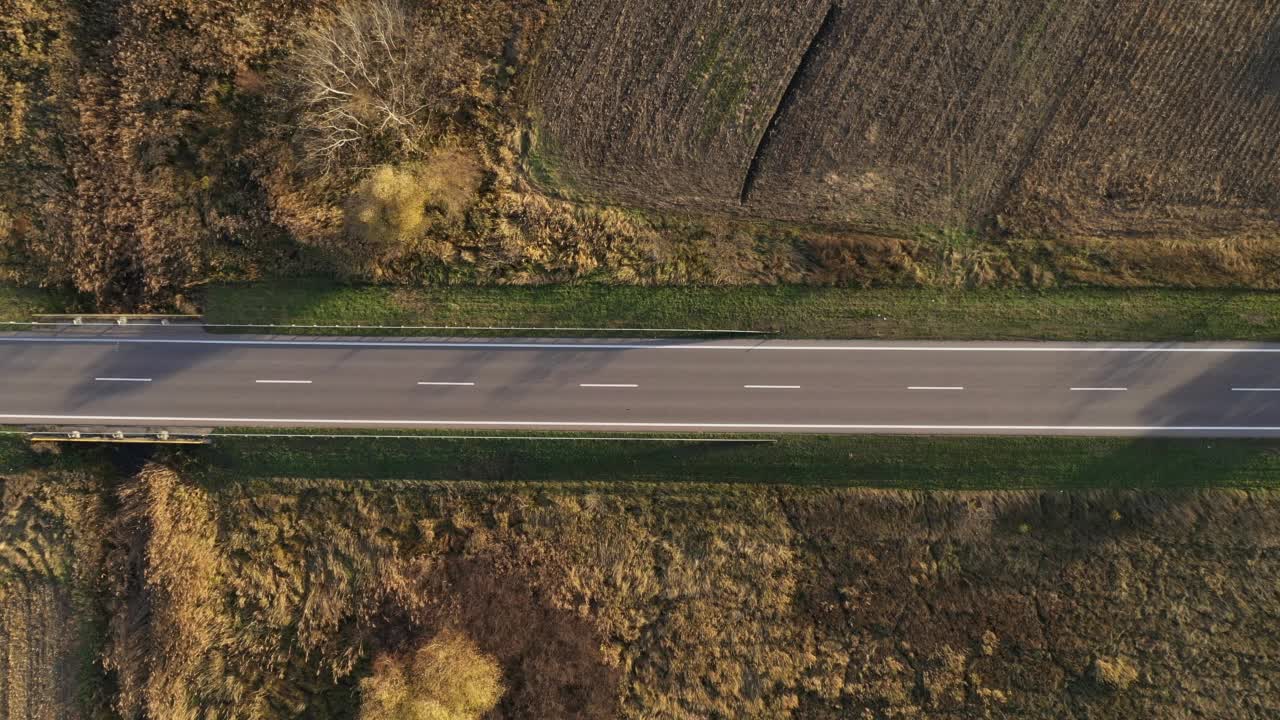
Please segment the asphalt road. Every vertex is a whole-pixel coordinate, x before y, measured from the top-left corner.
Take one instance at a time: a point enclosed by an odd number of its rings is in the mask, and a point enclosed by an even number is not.
[[[947,343],[768,341],[523,340],[388,338],[309,338],[209,335],[197,329],[111,330],[0,334],[0,423],[13,425],[264,426],[512,428],[696,432],[918,433],[1251,436],[1280,436],[1280,345],[1090,345],[1047,343]]]

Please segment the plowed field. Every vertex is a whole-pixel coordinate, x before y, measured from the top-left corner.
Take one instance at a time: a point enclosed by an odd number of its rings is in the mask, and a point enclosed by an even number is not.
[[[675,3],[608,0],[573,3],[561,12],[539,58],[536,103],[546,134],[540,138],[540,150],[567,162],[558,168],[573,176],[571,182],[643,203],[713,206],[737,198],[755,148],[827,7],[823,0],[798,0],[794,2],[699,0]]]
[[[925,0],[835,4],[804,2],[773,19],[765,0],[667,4],[664,10],[645,0],[604,0],[571,4],[547,38],[537,82],[540,152],[573,190],[640,205],[722,211],[898,232],[924,225],[984,227],[1034,235],[1082,236],[1274,234],[1280,226],[1280,3],[1275,0],[1124,0],[1063,3],[1057,0]]]

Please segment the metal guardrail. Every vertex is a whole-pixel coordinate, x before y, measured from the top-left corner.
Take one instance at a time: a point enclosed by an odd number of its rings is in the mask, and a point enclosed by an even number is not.
[[[203,316],[186,314],[110,314],[65,313],[61,314],[32,314],[33,321],[8,321],[8,325],[43,326],[125,326],[130,324],[143,325],[199,325]]]
[[[132,319],[189,319],[200,320],[203,316],[199,314],[176,314],[154,313],[36,313],[31,316],[37,318],[74,318],[111,319],[121,318]]]
[[[51,443],[55,442],[90,443],[205,445],[211,441],[204,435],[177,434],[166,431],[148,432],[127,432],[123,431],[99,432],[73,430],[64,432],[52,431],[29,431],[21,432],[33,442]]]
[[[630,332],[653,333],[720,334],[771,335],[780,331],[696,328],[597,327],[575,327],[485,326],[377,325],[261,324],[213,323],[201,323],[201,327],[216,328],[284,329],[401,330],[464,331],[537,332]]]
[[[274,433],[210,432],[207,437],[218,438],[310,439],[385,439],[408,440],[507,440],[538,441],[661,442],[684,443],[777,444],[777,439],[768,437],[750,438],[681,437],[627,436],[555,436],[517,435],[464,435],[424,434],[326,433]]]
[[[468,325],[382,325],[223,323],[209,323],[198,321],[199,316],[173,316],[169,317],[141,316],[131,321],[128,316],[103,316],[103,318],[117,318],[114,322],[94,322],[92,316],[82,315],[70,321],[6,321],[2,324],[13,326],[60,327],[104,327],[132,325],[162,325],[177,328],[217,329],[334,330],[375,330],[469,332],[549,332],[582,333],[586,332],[605,333],[613,332],[646,333],[763,335],[778,335],[781,331],[698,328],[593,327],[472,326]],[[156,322],[143,322],[143,317],[153,318]],[[188,322],[177,322],[178,318],[192,321]]]
[[[163,430],[143,431],[113,430],[0,430],[0,434],[25,436],[33,442],[48,443],[97,443],[207,445],[217,438],[284,439],[314,439],[318,440],[355,439],[363,440],[464,441],[603,442],[698,443],[733,444],[776,444],[778,439],[766,436],[727,438],[720,437],[612,436],[580,436],[496,435],[347,433],[221,432],[187,433]]]

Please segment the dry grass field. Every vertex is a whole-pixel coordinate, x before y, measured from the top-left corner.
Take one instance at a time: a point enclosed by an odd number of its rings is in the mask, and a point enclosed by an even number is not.
[[[771,3],[744,0],[731,6],[690,1],[663,10],[684,22],[661,22],[642,0],[610,0],[600,3],[573,3],[553,29],[538,70],[541,83],[534,95],[546,149],[570,187],[645,206],[694,208],[840,225],[898,234],[923,225],[991,229],[1025,235],[1198,237],[1276,234],[1280,219],[1280,2],[1243,0],[1121,0],[1111,3],[1071,3],[1054,0],[915,0],[893,3],[804,3],[760,37],[741,35],[757,59],[749,92],[732,93],[735,124],[724,125],[724,86],[742,64],[722,34],[744,19],[767,11]],[[763,141],[746,208],[736,208],[762,123],[780,103],[777,121]],[[716,57],[692,84],[676,73],[653,73],[661,67],[701,67],[711,49]],[[717,142],[689,151],[689,141],[709,125]],[[833,8],[806,62],[799,61],[829,6]]]
[[[1273,717],[1280,709],[1280,564],[1280,498],[1270,492],[916,492],[733,485],[519,484],[265,479],[200,485],[156,464],[106,491],[119,506],[109,533],[111,552],[99,576],[110,620],[101,661],[111,672],[114,696],[98,702],[127,718],[350,718],[357,711],[361,682],[389,657],[400,657],[434,638],[445,638],[501,668],[501,696],[487,718],[672,718]],[[40,691],[48,704],[71,693],[75,677],[53,674],[24,690],[9,668],[48,668],[58,654],[15,641],[7,624],[7,697]]]
[[[73,694],[77,686],[75,615],[72,610],[64,588],[50,582],[31,581],[11,584],[6,580],[6,587],[0,591],[0,644],[5,650],[0,656],[0,718],[7,720],[56,720],[78,717],[80,713]]]
[[[1280,696],[1280,496],[1268,490],[1062,491],[902,491],[759,484],[376,481],[222,477],[186,460],[189,477],[162,464],[5,472],[0,534],[0,718],[349,718],[389,710],[405,687],[391,671],[412,656],[431,672],[461,662],[468,685],[436,694],[451,707],[493,707],[483,718],[816,718],[1275,717]],[[381,689],[382,708],[362,707],[362,693]]]
[[[914,0],[874,3],[742,0],[501,0],[288,0],[130,0],[84,3],[67,0],[0,0],[0,280],[73,290],[83,306],[104,309],[198,309],[200,289],[210,283],[310,275],[411,286],[599,283],[641,285],[812,285],[1040,288],[1067,285],[1278,288],[1280,174],[1280,3],[1276,0],[1062,2],[1058,0]],[[396,53],[371,53],[384,29],[395,39]]]

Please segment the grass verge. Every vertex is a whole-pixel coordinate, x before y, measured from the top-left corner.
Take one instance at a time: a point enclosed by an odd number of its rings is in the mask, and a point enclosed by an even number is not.
[[[105,471],[111,464],[115,448],[109,445],[73,446],[51,443],[33,444],[25,436],[18,434],[0,434],[0,473],[19,473],[38,470],[55,471],[84,470],[96,472]]]
[[[69,303],[67,298],[60,297],[56,293],[37,288],[23,287],[0,283],[0,322],[30,320],[33,314],[42,313],[54,313],[63,311]]]
[[[495,439],[498,433],[447,433],[476,439],[445,439],[438,433],[393,433],[395,440],[360,437],[347,439],[219,437],[213,445],[180,451],[188,470],[215,483],[269,477],[567,482],[614,481],[777,484],[955,490],[1000,489],[1185,488],[1203,487],[1280,488],[1280,441],[1237,439],[1198,440],[1102,438],[906,436],[725,436],[777,442],[744,444],[700,442],[643,442],[611,436],[519,432],[532,440]],[[567,437],[591,437],[595,440],[571,440]]]
[[[1238,291],[1064,289],[1049,291],[946,291],[926,289],[865,289],[791,286],[718,288],[564,285],[533,287],[460,287],[419,289],[344,285],[324,280],[293,280],[209,287],[204,298],[206,319],[213,323],[238,323],[565,327],[723,328],[774,331],[785,337],[919,339],[1021,339],[1089,341],[1280,340],[1280,293]]]

